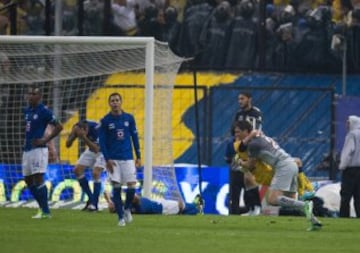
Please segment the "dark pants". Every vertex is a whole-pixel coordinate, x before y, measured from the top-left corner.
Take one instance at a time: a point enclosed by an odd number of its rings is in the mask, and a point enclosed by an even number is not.
[[[353,196],[354,200],[354,204],[356,215],[359,219],[360,217],[360,167],[347,167],[342,173],[341,186],[340,197],[341,195],[340,212],[340,217],[350,217],[350,201]]]
[[[230,187],[229,193],[230,191],[229,208],[229,214],[240,214],[246,212],[248,211],[246,210],[242,210],[239,205],[240,205],[240,197],[241,191],[243,188],[245,192],[244,180],[244,176],[242,172],[240,171],[235,171],[230,169],[229,176],[230,174],[230,184],[229,189]]]

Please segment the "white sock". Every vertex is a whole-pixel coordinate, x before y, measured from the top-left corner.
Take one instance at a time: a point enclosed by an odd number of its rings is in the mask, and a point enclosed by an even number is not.
[[[304,208],[305,204],[305,202],[294,199],[289,197],[284,196],[280,196],[277,198],[278,204],[282,207],[289,207]]]

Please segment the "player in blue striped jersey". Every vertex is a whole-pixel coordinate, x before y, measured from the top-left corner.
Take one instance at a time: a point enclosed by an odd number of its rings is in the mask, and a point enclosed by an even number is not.
[[[80,139],[85,143],[88,148],[82,153],[75,166],[74,171],[75,174],[83,192],[88,196],[88,200],[83,210],[96,211],[98,208],[98,201],[101,189],[101,173],[105,167],[105,163],[103,162],[103,158],[100,153],[100,148],[98,142],[98,128],[97,130],[98,123],[93,121],[85,120],[74,124],[73,128],[66,141],[66,146],[67,148],[71,147],[76,138]],[[88,181],[84,174],[84,170],[87,168],[93,168],[93,177],[94,183],[93,192],[91,192]]]
[[[25,143],[23,148],[22,167],[22,172],[26,183],[31,193],[39,205],[41,211],[33,217],[38,219],[51,217],[48,202],[48,192],[44,180],[44,175],[46,172],[48,164],[48,152],[47,143],[61,132],[63,128],[52,112],[45,105],[41,103],[42,94],[39,88],[34,87],[29,90],[28,97],[29,106],[25,108],[24,112],[25,120]],[[45,136],[45,130],[48,124],[54,125],[54,127],[51,133]]]
[[[140,148],[137,129],[134,117],[130,114],[123,111],[122,108],[122,96],[118,93],[114,93],[109,96],[108,102],[111,110],[100,122],[99,133],[100,148],[105,160],[109,179],[113,187],[113,200],[119,220],[118,226],[123,226],[132,221],[131,210],[132,202],[134,197],[137,180],[136,179],[136,165],[138,168],[141,164]],[[121,198],[121,185],[126,183],[127,187],[126,198],[124,206],[124,210]],[[136,155],[135,163],[133,156],[133,148]]]

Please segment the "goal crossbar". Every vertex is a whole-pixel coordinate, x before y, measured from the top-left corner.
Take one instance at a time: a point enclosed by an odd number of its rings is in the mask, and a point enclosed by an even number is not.
[[[89,43],[98,45],[105,44],[114,44],[143,45],[145,49],[145,105],[145,115],[153,115],[153,102],[152,98],[154,93],[154,73],[155,67],[154,63],[155,53],[155,39],[152,37],[96,37],[83,36],[79,37],[73,36],[1,36],[0,44],[40,44],[44,43],[49,44],[78,44]],[[146,150],[144,157],[144,172],[143,195],[149,197],[151,193],[152,181],[152,157],[153,123],[151,117],[145,117],[144,130],[144,150]]]

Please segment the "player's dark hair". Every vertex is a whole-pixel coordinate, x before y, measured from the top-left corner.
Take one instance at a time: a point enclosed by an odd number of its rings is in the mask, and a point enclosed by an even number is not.
[[[110,102],[110,98],[113,96],[118,96],[122,102],[122,96],[119,94],[121,93],[115,92],[111,94],[110,94],[108,98],[108,102]]]
[[[246,90],[247,91],[241,91],[240,94],[245,96],[249,98],[252,98],[252,96],[251,92]]]
[[[247,130],[249,132],[251,132],[253,129],[252,124],[250,122],[243,120],[245,121],[239,121],[235,122],[234,126],[234,130],[237,127],[238,128],[242,131]]]
[[[88,121],[86,120],[82,120],[84,121],[80,121],[78,124],[79,127],[83,129],[86,129],[88,125]]]

